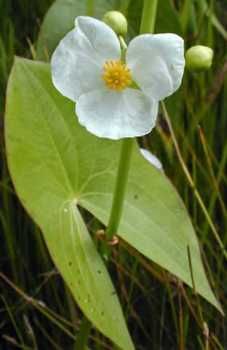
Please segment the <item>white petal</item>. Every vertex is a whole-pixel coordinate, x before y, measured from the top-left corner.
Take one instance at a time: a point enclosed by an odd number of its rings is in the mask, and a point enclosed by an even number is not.
[[[104,61],[111,59],[119,59],[120,55],[120,44],[114,32],[106,25],[99,21],[89,17],[78,17],[76,21],[76,29],[72,30],[63,38],[54,52],[51,61],[52,75],[52,79],[55,86],[63,95],[76,102],[80,95],[93,90],[104,87],[104,83],[102,79],[102,72]]]
[[[89,131],[97,136],[113,139],[141,136],[150,132],[155,125],[158,109],[158,104],[157,102],[146,97],[141,91],[134,89],[127,89],[122,92],[116,92],[106,89],[90,92],[81,96],[76,106],[76,112],[80,122]]]
[[[159,170],[163,171],[163,167],[162,164],[158,158],[148,150],[146,149],[140,148],[140,151],[141,153],[145,159]]]
[[[149,34],[145,34],[137,37],[130,42],[127,52],[126,58],[127,64],[132,71],[132,75],[134,80],[145,93],[155,99],[160,100],[170,95],[177,90],[181,83],[183,75],[185,63],[184,56],[184,42],[182,38],[175,34],[159,34],[153,35]]]
[[[107,25],[103,22],[91,17],[81,16],[76,18],[75,23],[76,28],[78,28],[82,34],[83,34],[95,55],[95,60],[100,60],[102,65],[106,60],[115,59],[120,59],[121,55],[121,50],[119,41],[114,31]]]

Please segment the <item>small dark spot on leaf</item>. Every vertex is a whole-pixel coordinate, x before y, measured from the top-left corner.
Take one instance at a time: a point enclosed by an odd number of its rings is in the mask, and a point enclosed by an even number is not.
[[[134,199],[138,199],[138,195],[136,193],[134,196]]]
[[[116,295],[116,291],[112,291],[111,294],[112,295]]]
[[[70,266],[72,266],[72,262],[70,260],[68,264]]]
[[[101,274],[101,270],[97,270],[97,273],[100,274]]]

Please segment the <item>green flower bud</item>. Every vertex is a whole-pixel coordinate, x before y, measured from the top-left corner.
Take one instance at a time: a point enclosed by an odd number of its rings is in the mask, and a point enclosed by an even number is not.
[[[213,51],[210,47],[200,45],[196,45],[187,50],[185,58],[186,58],[186,68],[191,71],[200,71],[207,70],[211,67],[213,58]]]
[[[117,35],[124,36],[127,34],[128,24],[127,25],[127,20],[124,15],[120,12],[116,11],[110,11],[106,13],[103,18],[103,22],[110,26]]]

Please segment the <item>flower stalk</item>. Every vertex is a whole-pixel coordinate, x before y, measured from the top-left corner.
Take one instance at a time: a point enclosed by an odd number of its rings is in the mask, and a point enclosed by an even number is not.
[[[149,33],[153,33],[155,28],[156,15],[157,13],[158,0],[144,0],[144,4],[143,8],[142,17],[140,28],[140,34]]]
[[[130,167],[130,163],[134,141],[134,138],[129,138],[122,141],[120,158],[119,163],[116,182],[114,194],[112,207],[108,225],[107,227],[106,234],[108,240],[111,240],[117,232],[122,214],[124,199],[126,191],[126,187],[128,180],[128,176]]]
[[[115,234],[117,234],[118,229],[120,222],[122,214],[124,201],[130,166],[130,163],[132,155],[134,140],[133,138],[129,138],[122,141],[121,153],[119,163],[117,176],[112,206],[111,212],[108,225],[106,231],[107,240],[111,240]],[[140,33],[152,33],[154,30],[157,11],[158,0],[144,0],[144,5],[143,9],[141,25],[140,29]]]

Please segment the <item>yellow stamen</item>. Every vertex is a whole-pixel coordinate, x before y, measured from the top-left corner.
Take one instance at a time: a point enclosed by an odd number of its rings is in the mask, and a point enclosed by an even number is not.
[[[121,91],[126,88],[130,85],[132,84],[132,79],[130,70],[125,64],[118,60],[114,61],[115,60],[108,60],[110,61],[106,61],[103,67],[103,74],[102,76],[105,83],[107,87],[113,90],[120,91]]]

